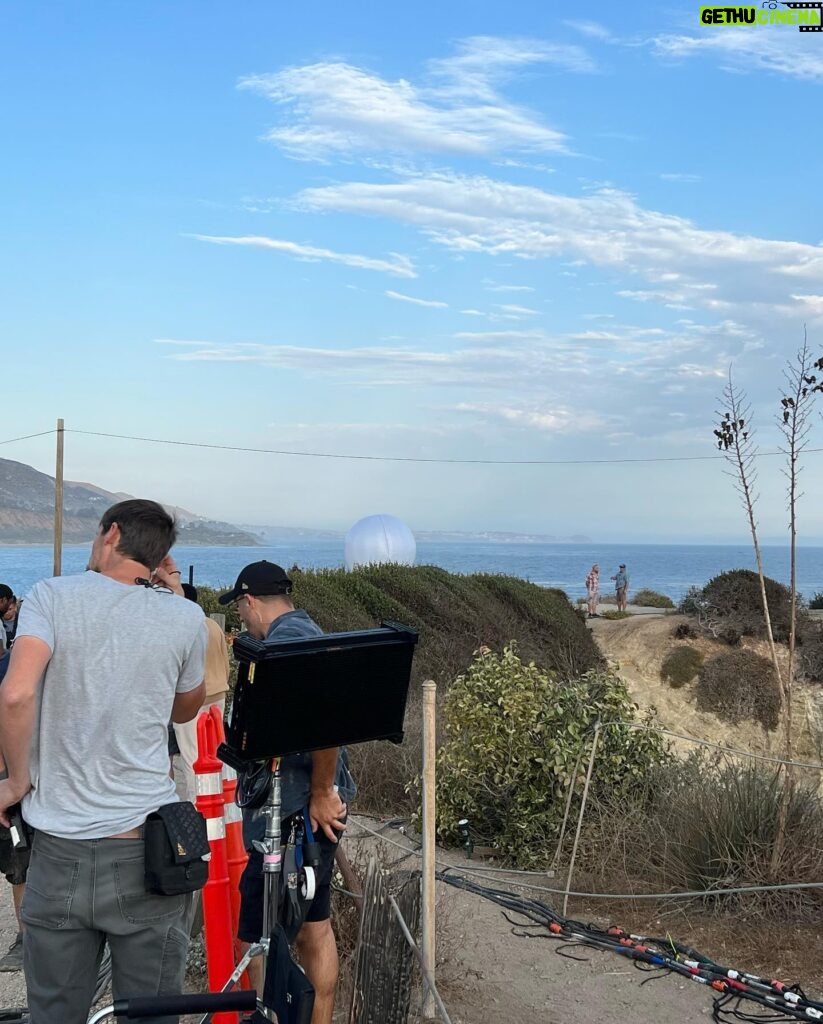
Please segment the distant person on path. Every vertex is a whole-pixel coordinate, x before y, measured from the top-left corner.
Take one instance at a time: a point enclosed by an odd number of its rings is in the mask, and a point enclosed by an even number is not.
[[[620,564],[618,571],[611,579],[615,581],[615,586],[617,606],[617,611],[626,611],[628,590],[629,586],[629,578],[625,564]]]
[[[208,635],[208,643],[206,651],[204,680],[206,692],[203,708],[216,705],[223,716],[228,688],[230,670],[228,650],[224,633],[216,621],[206,616],[206,624]],[[180,766],[182,778],[185,785],[185,798],[193,802],[196,798],[193,764],[198,755],[197,740],[197,716],[189,722],[172,724],[180,757]],[[192,584],[182,583],[183,596],[197,604],[198,596],[197,590]]]
[[[588,618],[598,617],[597,608],[600,596],[599,590],[600,586],[600,572],[598,564],[594,564],[586,578],[586,597],[588,612]]]

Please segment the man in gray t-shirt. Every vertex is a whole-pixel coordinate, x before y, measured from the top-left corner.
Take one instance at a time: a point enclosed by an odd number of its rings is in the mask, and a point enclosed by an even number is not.
[[[24,818],[36,830],[22,909],[25,975],[32,1024],[85,1024],[104,943],[110,944],[115,998],[180,993],[187,949],[186,917],[191,897],[150,895],[145,892],[142,826],[148,814],[178,798],[168,772],[167,722],[193,719],[204,700],[203,674],[206,634],[202,610],[179,597],[179,574],[168,554],[176,535],[173,518],[154,502],[134,499],[116,504],[103,515],[86,574],[40,581],[24,601],[11,662],[0,693],[0,743],[10,776],[0,784],[0,821],[7,823],[8,808],[21,799]]]

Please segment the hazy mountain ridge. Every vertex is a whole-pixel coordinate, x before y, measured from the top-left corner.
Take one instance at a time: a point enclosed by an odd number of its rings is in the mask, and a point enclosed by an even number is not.
[[[50,542],[53,537],[55,479],[25,464],[0,458],[0,544],[30,544]],[[110,492],[94,484],[64,481],[63,538],[65,543],[82,543],[92,540],[102,514],[109,506],[132,495]],[[211,520],[178,507],[166,505],[178,519],[178,543],[192,545],[258,545],[259,538],[231,524]]]
[[[412,530],[417,541],[468,543],[482,541],[501,543],[572,543],[576,544],[593,543],[589,537],[581,535],[561,536],[533,533],[521,533],[509,531],[438,531]],[[338,531],[298,527],[251,525],[246,524],[240,528],[255,534],[264,543],[274,543],[295,538],[318,539],[342,539],[347,531]]]

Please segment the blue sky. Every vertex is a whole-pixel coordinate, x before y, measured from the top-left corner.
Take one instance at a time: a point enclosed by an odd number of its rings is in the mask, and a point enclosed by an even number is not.
[[[823,264],[817,111],[823,83],[823,36],[792,27],[700,28],[697,4],[420,3],[406,10],[376,3],[292,5],[251,0],[239,5],[199,2],[5,4],[0,15],[5,140],[0,205],[5,241],[0,258],[0,327],[4,343],[4,438],[49,429],[60,415],[71,429],[280,450],[429,459],[580,461],[577,465],[509,466],[347,461],[222,452],[68,434],[66,475],[239,522],[345,528],[364,514],[391,511],[417,529],[524,530],[613,541],[727,539],[746,533],[733,488],[718,462],[601,464],[596,461],[711,455],[713,415],[729,364],[751,400],[762,448],[773,450],[781,371],[808,331],[812,350],[823,350]],[[761,459],[759,518],[766,536],[780,536],[787,516],[779,459]],[[807,455],[803,535],[822,537],[820,454]],[[53,439],[0,446],[0,454],[51,471]],[[815,413],[810,444],[823,447],[823,424]]]

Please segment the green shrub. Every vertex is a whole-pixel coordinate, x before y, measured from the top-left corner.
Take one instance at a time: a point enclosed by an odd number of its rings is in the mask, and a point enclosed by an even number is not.
[[[808,607],[814,610],[819,610],[823,609],[823,592],[816,592],[810,601]]]
[[[658,608],[665,609],[675,609],[675,604],[671,598],[663,594],[650,589],[641,589],[635,594],[630,603],[637,606]]]
[[[798,634],[799,646],[799,662],[801,671],[809,681],[823,683],[823,622],[810,618],[803,622]]]
[[[576,675],[604,664],[603,658],[580,617],[561,591],[543,588],[514,577],[452,574],[438,567],[385,565],[359,568],[350,573],[342,569],[303,570],[290,568],[296,606],[305,609],[326,632],[372,628],[384,619],[403,622],[419,630],[420,638],[414,658],[405,740],[399,747],[383,742],[360,744],[350,749],[351,768],[358,782],[358,808],[376,813],[395,814],[413,810],[415,804],[406,789],[419,770],[422,741],[419,694],[422,681],[431,678],[439,683],[441,696],[447,685],[470,665],[476,651],[485,645],[499,649],[516,638],[524,655],[564,675]],[[233,608],[234,617],[230,624],[240,627]]]
[[[704,657],[698,650],[686,645],[681,645],[671,650],[664,659],[660,671],[661,679],[673,688],[680,688],[692,681],[697,675],[704,661]]]
[[[198,603],[203,609],[206,615],[219,612],[226,615],[226,632],[239,631],[242,627],[235,604],[226,606],[220,605],[218,601],[219,594],[225,592],[224,588],[218,589],[207,586],[198,586]]]
[[[717,655],[705,663],[700,670],[697,687],[697,707],[703,711],[711,711],[724,720],[734,723],[747,719],[759,721],[767,731],[777,729],[781,702],[779,686],[771,661],[746,649]]]
[[[627,611],[612,609],[608,609],[601,614],[602,618],[609,620],[621,620],[631,617],[631,613]]]
[[[765,637],[765,623],[758,574],[750,570],[738,569],[722,573],[708,582],[697,597],[690,591],[681,607],[691,599],[695,605],[701,606],[703,621],[712,622],[732,631],[731,635]],[[766,576],[764,583],[774,639],[780,643],[788,640],[790,625],[790,589]]]
[[[595,721],[603,723],[591,784],[592,798],[618,802],[643,785],[650,768],[669,757],[651,711],[645,717],[649,730],[631,729],[638,716],[624,683],[613,672],[592,672],[571,683],[520,659],[512,645],[499,654],[487,649],[479,653],[465,674],[457,678],[446,695],[441,716],[446,739],[438,754],[437,795],[438,831],[446,841],[457,841],[457,820],[467,817],[480,841],[493,844],[509,860],[521,866],[547,862],[547,846],[557,840],[569,786],[573,786],[572,815],[580,804],[585,772],[580,770],[580,763],[590,752]]]

